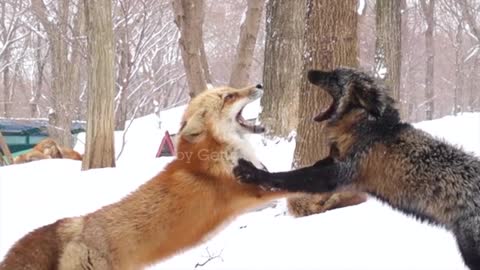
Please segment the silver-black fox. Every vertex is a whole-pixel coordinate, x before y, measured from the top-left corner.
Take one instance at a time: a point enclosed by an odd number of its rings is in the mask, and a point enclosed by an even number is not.
[[[471,269],[480,269],[480,160],[458,148],[400,121],[399,114],[383,86],[365,73],[350,68],[339,68],[332,71],[311,70],[308,75],[309,81],[329,93],[333,101],[327,109],[315,117],[315,121],[326,121],[326,129],[330,145],[330,155],[312,166],[288,172],[270,173],[256,168],[242,159],[234,171],[241,181],[292,192],[322,193],[342,189],[367,192],[399,210],[423,220],[445,227],[453,232],[466,265]]]

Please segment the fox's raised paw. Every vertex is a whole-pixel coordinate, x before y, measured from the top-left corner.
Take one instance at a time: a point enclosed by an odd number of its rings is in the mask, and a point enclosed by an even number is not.
[[[268,172],[261,170],[257,168],[250,162],[244,159],[239,159],[238,161],[238,165],[234,167],[233,172],[236,177],[241,183],[254,184],[260,184],[262,180],[265,180],[268,176]]]

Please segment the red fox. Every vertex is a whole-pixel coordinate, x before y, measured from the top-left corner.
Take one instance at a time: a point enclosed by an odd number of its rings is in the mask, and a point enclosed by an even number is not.
[[[24,154],[20,155],[14,159],[14,164],[19,164],[39,160],[43,159],[56,158],[62,158],[78,160],[82,160],[82,155],[70,148],[64,147],[60,147],[52,138],[47,138],[42,140],[30,151]]]
[[[261,205],[273,199],[285,196],[284,192],[266,191],[255,185],[246,185],[237,182],[232,171],[239,158],[247,159],[257,166],[262,168],[245,137],[247,133],[263,132],[263,128],[246,122],[242,115],[242,110],[247,104],[260,97],[263,92],[258,86],[241,89],[221,88],[205,91],[192,100],[184,113],[177,143],[177,156],[164,170],[129,195],[118,202],[81,217],[66,218],[31,232],[17,242],[6,255],[5,259],[0,265],[1,270],[51,269],[60,270],[84,269],[101,270],[127,270],[140,269],[166,258],[180,251],[197,244],[227,221],[247,210]]]

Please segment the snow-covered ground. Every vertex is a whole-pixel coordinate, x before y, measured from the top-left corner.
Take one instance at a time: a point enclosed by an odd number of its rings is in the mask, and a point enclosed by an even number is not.
[[[201,245],[151,267],[151,269],[290,269],[373,270],[410,269],[461,270],[465,268],[452,235],[445,230],[420,223],[371,198],[367,203],[304,218],[292,218],[286,214],[285,200],[280,201],[276,207],[244,214],[225,227],[208,241]],[[125,148],[118,162],[117,168],[80,171],[80,162],[69,160],[46,160],[20,165],[0,167],[0,259],[15,241],[36,227],[50,223],[59,218],[80,215],[93,211],[103,205],[115,202],[160,171],[172,158],[154,158],[165,130],[176,132],[184,107],[179,107],[160,113],[161,126],[157,115],[150,115],[134,120],[125,138]],[[416,126],[452,142],[463,146],[465,150],[480,154],[480,114],[476,113],[418,123]],[[266,141],[254,135],[251,139],[261,160],[272,171],[289,170],[295,142],[277,141]],[[256,113],[257,104],[245,111],[246,119]],[[122,144],[122,133],[117,133],[117,150]],[[75,148],[82,152],[82,137]]]

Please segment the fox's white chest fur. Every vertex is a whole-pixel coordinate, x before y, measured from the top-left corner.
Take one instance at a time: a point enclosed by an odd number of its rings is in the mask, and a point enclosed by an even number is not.
[[[226,156],[226,161],[231,165],[232,169],[238,164],[238,160],[241,158],[245,159],[251,162],[258,168],[262,169],[266,169],[265,167],[256,156],[252,146],[248,140],[243,136],[237,136],[237,138],[232,138],[231,142],[231,149],[230,154]]]

